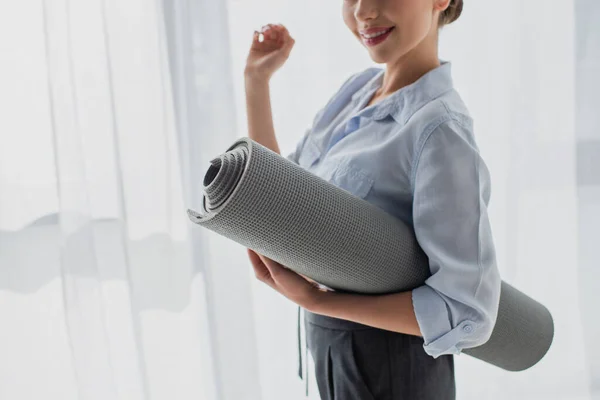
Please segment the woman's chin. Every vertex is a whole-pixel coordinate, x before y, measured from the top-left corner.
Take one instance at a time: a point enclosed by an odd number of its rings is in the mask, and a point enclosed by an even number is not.
[[[381,64],[387,63],[390,57],[386,54],[384,54],[381,52],[372,51],[368,51],[371,59],[376,63]]]

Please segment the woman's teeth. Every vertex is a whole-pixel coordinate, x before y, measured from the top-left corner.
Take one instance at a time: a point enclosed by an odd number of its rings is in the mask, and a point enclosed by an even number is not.
[[[362,36],[368,39],[374,38],[380,36],[389,32],[392,28],[373,34],[363,34]]]

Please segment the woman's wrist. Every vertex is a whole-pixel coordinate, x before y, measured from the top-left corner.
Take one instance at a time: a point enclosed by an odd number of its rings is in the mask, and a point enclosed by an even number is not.
[[[314,292],[310,299],[309,299],[304,303],[300,305],[310,312],[317,313],[322,313],[324,309],[326,309],[329,298],[337,293],[330,291],[326,291],[319,289]]]
[[[244,71],[244,77],[246,85],[268,85],[270,80],[269,76],[261,72],[256,71],[246,68]]]

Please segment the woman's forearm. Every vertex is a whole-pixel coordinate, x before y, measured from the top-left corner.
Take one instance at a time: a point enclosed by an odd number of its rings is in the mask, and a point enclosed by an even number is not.
[[[270,99],[270,93],[269,80],[267,79],[252,77],[246,74],[245,79],[246,106],[247,110],[248,136],[253,140],[279,154],[280,150],[275,136]]]
[[[349,293],[329,292],[319,293],[318,298],[313,304],[306,305],[306,309],[314,313],[347,320],[382,329],[417,336],[422,336],[413,308],[411,291],[382,295],[365,295]]]

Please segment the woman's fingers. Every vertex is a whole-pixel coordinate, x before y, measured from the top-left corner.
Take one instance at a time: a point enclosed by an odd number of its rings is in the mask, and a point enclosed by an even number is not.
[[[286,27],[282,24],[268,24],[263,26],[259,31],[255,31],[253,35],[253,48],[260,51],[267,52],[283,49],[286,55],[288,55],[294,45],[295,41],[290,35]]]
[[[282,44],[281,47],[286,57],[289,57],[289,55],[295,43],[295,40],[289,36],[288,36]]]
[[[264,35],[264,41],[270,43],[285,44],[289,44],[291,37],[286,27],[282,24],[267,24],[262,27],[260,32],[258,33]]]
[[[271,40],[276,39],[278,35],[278,31],[275,25],[273,24],[267,24],[261,28],[261,32],[264,34],[265,38]]]
[[[254,270],[256,278],[260,280],[263,280],[268,277],[269,273],[268,269],[264,265],[258,254],[248,248],[248,254]]]
[[[257,279],[273,287],[273,280],[271,276],[270,272],[263,262],[258,254],[248,248],[247,251],[254,270],[255,275]]]
[[[257,31],[254,31],[253,36],[253,41],[252,39],[253,44],[260,43],[261,37],[260,38],[261,33]]]
[[[282,24],[278,24],[276,25],[277,27],[283,34],[288,35],[289,35],[289,32],[286,27]]]
[[[270,39],[264,34],[258,31],[255,31],[252,42],[252,49],[257,50],[263,52],[270,52],[276,49],[282,45],[278,40]]]
[[[290,41],[293,41],[290,34],[286,27],[281,24],[277,24],[276,27],[280,34],[280,36],[283,40],[284,43],[289,44]]]
[[[281,41],[283,45],[287,50],[291,50],[291,47],[294,45],[295,41],[291,36],[288,31],[283,25],[279,25],[278,29],[280,30],[280,36],[282,37],[282,41]]]

